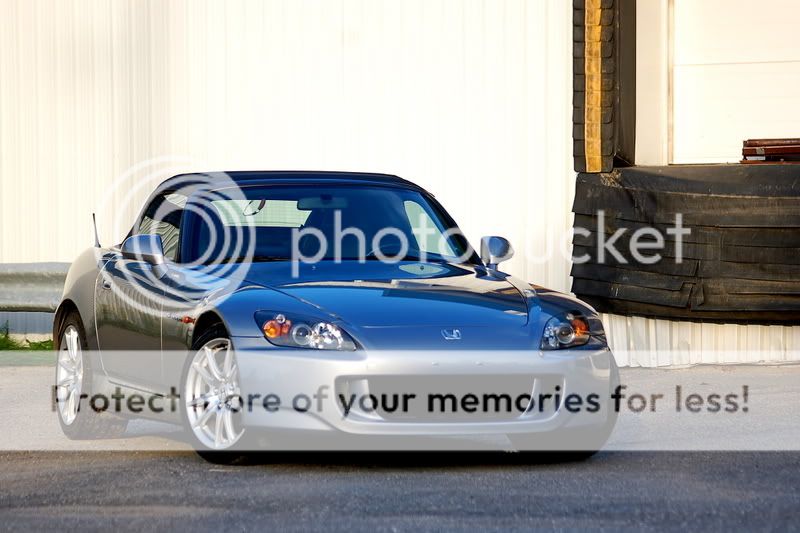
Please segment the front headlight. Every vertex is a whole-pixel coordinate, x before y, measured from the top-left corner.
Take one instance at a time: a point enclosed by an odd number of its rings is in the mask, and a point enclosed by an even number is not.
[[[354,340],[340,327],[327,321],[275,312],[257,312],[256,321],[265,337],[274,346],[324,350],[332,350],[353,351],[357,348]]]
[[[555,350],[586,345],[593,336],[601,340],[604,340],[604,332],[599,319],[591,320],[575,311],[553,316],[546,324],[543,333],[541,344],[541,350]]]

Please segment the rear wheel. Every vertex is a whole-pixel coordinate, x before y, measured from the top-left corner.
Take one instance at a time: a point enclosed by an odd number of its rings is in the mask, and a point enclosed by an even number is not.
[[[183,373],[182,387],[183,391],[181,403],[187,432],[197,453],[205,459],[217,463],[231,463],[241,459],[245,456],[234,449],[241,443],[245,432],[242,422],[242,403],[237,361],[229,336],[222,326],[216,326],[204,334],[196,341]]]
[[[115,438],[123,435],[127,426],[127,420],[108,413],[96,412],[90,407],[90,399],[93,393],[93,376],[90,361],[86,353],[87,347],[85,332],[79,314],[74,311],[67,315],[62,324],[59,335],[55,381],[57,410],[59,422],[63,433],[69,438],[75,440],[84,439]]]

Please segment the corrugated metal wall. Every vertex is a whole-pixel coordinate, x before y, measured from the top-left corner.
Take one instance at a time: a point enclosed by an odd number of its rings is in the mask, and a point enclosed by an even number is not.
[[[318,169],[380,171],[399,174],[428,188],[446,205],[474,243],[484,234],[507,235],[518,249],[508,271],[557,290],[569,290],[569,232],[575,181],[571,159],[572,2],[561,0],[362,0],[286,1],[0,0],[0,262],[69,261],[92,241],[90,213],[97,210],[102,240],[120,240],[154,182],[181,171],[235,169]],[[612,340],[618,347],[687,349],[689,363],[708,357],[699,351],[721,344],[739,347],[775,345],[772,331],[779,331],[782,345],[798,344],[798,330],[661,323],[649,320],[608,317]],[[623,364],[666,364],[653,349],[651,360],[623,355]]]
[[[787,363],[800,361],[800,327],[717,324],[660,320],[612,315],[604,315],[604,324],[619,365],[648,367],[663,366],[683,366],[697,364]]]
[[[157,162],[133,173],[143,181],[151,171],[243,169],[335,169],[391,172],[415,181],[437,194],[475,242],[484,234],[497,233],[509,236],[521,251],[511,269],[543,284],[563,289],[568,287],[568,258],[537,262],[523,248],[536,251],[568,229],[575,176],[570,170],[571,5],[562,1],[365,0],[283,1],[138,1],[0,0],[0,137],[2,188],[0,262],[70,260],[91,241],[91,212],[97,209],[102,238],[120,239],[150,187],[144,186],[126,202],[131,182],[114,189],[111,184],[136,165],[163,156],[193,163]],[[114,208],[128,213],[109,212],[103,198],[110,188],[115,193]]]

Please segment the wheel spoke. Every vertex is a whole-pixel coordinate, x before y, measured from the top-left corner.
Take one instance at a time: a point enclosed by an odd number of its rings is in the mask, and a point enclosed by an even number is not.
[[[68,354],[74,362],[77,358],[78,345],[77,338],[77,332],[74,330],[69,330],[66,335],[66,341]]]
[[[225,350],[225,354],[223,366],[223,374],[226,379],[230,379],[232,377],[233,361],[233,353],[230,344],[228,344]]]
[[[59,359],[58,363],[61,368],[65,370],[68,374],[74,374],[76,369],[72,363],[68,361],[63,359]]]
[[[212,387],[215,386],[218,380],[217,380],[208,373],[205,368],[203,368],[200,362],[194,362],[192,365],[194,369],[203,380],[206,384]]]
[[[75,383],[76,379],[74,375],[68,375],[68,376],[64,378],[57,382],[57,386],[60,387],[67,387]]]
[[[234,363],[233,363],[230,370],[229,374],[227,375],[227,379],[232,382],[236,384],[238,384],[238,366]]]
[[[222,412],[218,411],[217,410],[214,442],[216,447],[219,447],[223,442],[223,425]]]
[[[211,416],[216,410],[216,405],[209,405],[200,417],[192,424],[194,428],[201,428],[208,420]]]
[[[208,369],[217,381],[222,381],[223,377],[221,372],[217,364],[214,350],[208,347],[204,347],[205,354],[208,365]]]
[[[223,417],[223,421],[225,429],[225,433],[227,434],[227,441],[232,441],[236,438],[236,434],[233,425],[233,412],[229,409],[225,409]]]

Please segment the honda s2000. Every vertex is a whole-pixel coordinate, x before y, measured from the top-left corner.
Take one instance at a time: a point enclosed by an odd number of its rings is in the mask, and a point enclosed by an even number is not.
[[[375,445],[391,448],[424,447],[429,443],[500,440],[517,449],[597,450],[606,441],[616,419],[608,397],[618,373],[599,318],[594,309],[572,297],[536,286],[499,271],[499,263],[511,257],[513,250],[503,237],[485,237],[477,254],[441,205],[426,190],[397,177],[379,174],[316,172],[233,172],[178,175],[157,186],[121,245],[89,248],[72,264],[53,327],[59,356],[56,374],[57,414],[64,433],[72,439],[122,435],[131,415],[165,419],[182,424],[195,449],[207,457],[219,458],[280,443],[290,448]],[[135,397],[146,400],[122,403],[128,408],[115,410],[113,398]],[[103,394],[113,400],[90,403]]]

